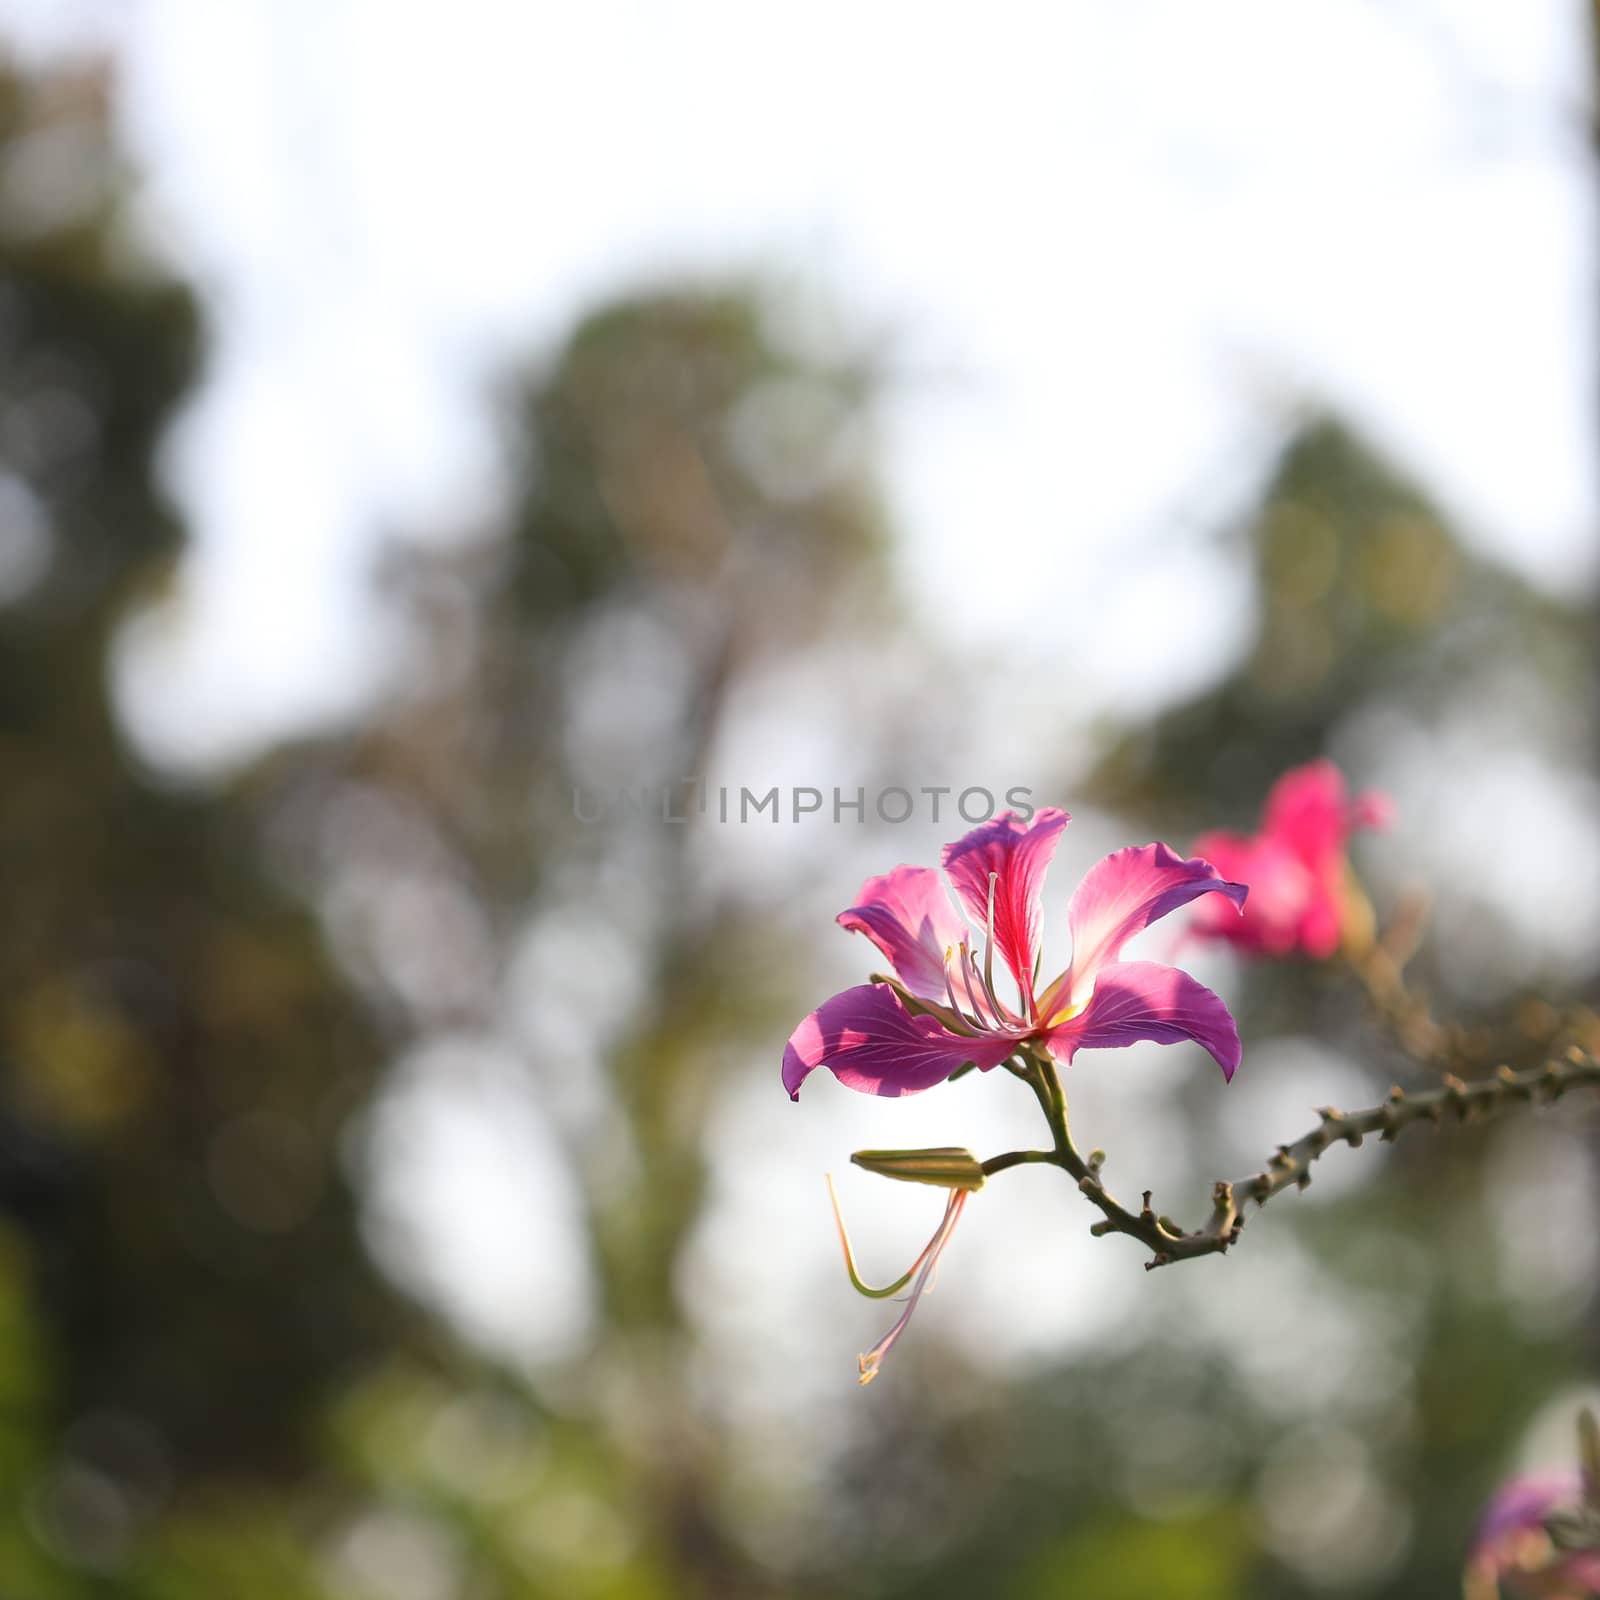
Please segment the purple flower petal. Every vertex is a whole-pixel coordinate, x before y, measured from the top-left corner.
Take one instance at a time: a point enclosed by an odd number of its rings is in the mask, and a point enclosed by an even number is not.
[[[936,869],[901,865],[887,875],[866,880],[855,904],[836,918],[840,926],[864,933],[889,961],[896,975],[911,993],[940,1004],[946,999],[945,951],[960,944],[967,931]]]
[[[1078,1049],[1120,1047],[1143,1041],[1170,1043],[1192,1040],[1203,1046],[1217,1061],[1229,1081],[1240,1061],[1241,1048],[1235,1022],[1221,998],[1180,969],[1143,961],[1111,963],[1100,970],[1092,996],[1083,1011],[1046,1035],[1049,1050],[1069,1062]]]
[[[922,1092],[943,1081],[969,1061],[986,1070],[1007,1059],[1017,1041],[1002,1037],[967,1038],[950,1032],[931,1016],[912,1014],[892,988],[885,984],[869,984],[842,991],[805,1019],[793,1033],[785,1052],[781,1078],[792,1099],[797,1099],[802,1083],[815,1068],[827,1066],[843,1084],[860,1092],[893,1097]]]

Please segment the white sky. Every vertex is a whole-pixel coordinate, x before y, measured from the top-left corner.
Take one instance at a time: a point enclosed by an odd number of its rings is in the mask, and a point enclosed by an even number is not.
[[[1110,705],[1141,702],[1235,649],[1247,611],[1236,573],[1179,537],[1245,493],[1294,407],[1327,395],[1366,422],[1462,515],[1477,543],[1558,591],[1595,577],[1593,181],[1582,156],[1584,9],[1578,0],[1099,0],[969,7],[599,0],[581,6],[388,0],[0,0],[0,21],[33,53],[85,36],[114,40],[124,69],[123,124],[145,178],[148,225],[207,295],[217,335],[212,374],[171,444],[171,474],[196,534],[181,610],[133,651],[130,679],[146,737],[171,760],[204,763],[243,754],[272,734],[351,709],[371,687],[382,651],[358,601],[366,564],[384,531],[469,524],[497,491],[478,384],[497,363],[555,340],[599,294],[680,268],[769,270],[855,327],[892,330],[914,383],[892,400],[886,438],[903,578],[931,633],[967,651],[995,643],[1069,670]],[[932,1095],[913,1110],[856,1100],[820,1115],[779,1175],[728,1166],[707,1232],[754,1273],[768,1244],[749,1208],[814,1206],[800,1254],[818,1262],[834,1250],[816,1172],[884,1121],[888,1143],[951,1133]],[[1148,1289],[1133,1254],[1092,1245],[1074,1229],[1059,1294],[1007,1272],[951,1298],[982,1309],[976,1333],[1028,1350],[1092,1331]],[[470,1325],[512,1327],[561,1284],[532,1282],[527,1236],[515,1231],[497,1271],[474,1269]],[[1021,1182],[962,1227],[977,1262],[1040,1198]],[[445,1191],[477,1134],[421,1151]],[[530,1211],[514,1189],[482,1200],[484,1218]]]
[[[135,707],[155,749],[177,760],[213,760],[360,699],[380,660],[357,599],[366,561],[384,531],[467,523],[495,492],[477,385],[491,365],[555,339],[598,293],[676,268],[767,268],[861,327],[892,329],[914,373],[889,414],[889,466],[906,584],[936,633],[961,646],[1020,641],[1088,678],[1110,704],[1142,701],[1235,646],[1242,598],[1212,563],[1166,543],[1243,493],[1290,406],[1327,394],[1365,420],[1467,518],[1478,541],[1557,589],[1594,576],[1591,182],[1582,164],[1583,8],[1576,0],[1299,0],[1098,0],[961,9],[900,4],[757,7],[721,0],[410,4],[389,0],[0,0],[0,18],[33,50],[86,34],[114,40],[124,69],[123,123],[147,179],[150,226],[207,291],[219,336],[212,378],[172,443],[173,476],[197,533],[183,609],[134,660]]]

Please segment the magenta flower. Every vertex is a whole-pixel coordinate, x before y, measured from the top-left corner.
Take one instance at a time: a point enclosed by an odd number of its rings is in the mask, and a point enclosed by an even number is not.
[[[1151,923],[1203,895],[1214,894],[1238,910],[1248,892],[1201,858],[1184,860],[1161,842],[1120,850],[1096,864],[1073,893],[1067,911],[1073,949],[1068,969],[1042,988],[1038,985],[1043,881],[1068,814],[1045,808],[1026,824],[1010,811],[944,848],[941,862],[961,904],[985,936],[982,959],[937,870],[903,865],[864,884],[856,903],[837,918],[844,928],[865,933],[889,961],[894,981],[851,987],[826,1002],[797,1027],[785,1051],[781,1078],[793,1099],[809,1073],[825,1065],[845,1086],[867,1093],[897,1097],[929,1089],[968,1063],[989,1071],[1028,1045],[1069,1063],[1079,1049],[1194,1040],[1210,1052],[1230,1080],[1241,1056],[1236,1026],[1222,999],[1180,970],[1159,963],[1120,959],[1125,942]],[[997,951],[1013,983],[997,982],[993,967]]]
[[[1583,1600],[1600,1592],[1600,1548],[1561,1548],[1546,1529],[1552,1519],[1570,1519],[1576,1527],[1585,1506],[1585,1479],[1578,1470],[1556,1470],[1514,1478],[1496,1492],[1478,1525],[1465,1571],[1465,1592],[1469,1600],[1497,1600],[1502,1593],[1553,1600]]]
[[[1248,950],[1283,956],[1297,950],[1323,960],[1338,950],[1346,920],[1347,840],[1356,829],[1386,826],[1393,809],[1387,796],[1370,791],[1348,801],[1344,779],[1332,761],[1321,759],[1283,773],[1268,794],[1260,833],[1249,836],[1220,831],[1203,834],[1193,848],[1229,877],[1248,886],[1251,894],[1241,916],[1235,917],[1214,900],[1202,901],[1190,926],[1196,935],[1225,939]]]

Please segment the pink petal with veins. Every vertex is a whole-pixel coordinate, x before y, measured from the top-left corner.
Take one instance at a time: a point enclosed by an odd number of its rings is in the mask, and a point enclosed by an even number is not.
[[[943,849],[942,863],[969,915],[981,928],[987,923],[991,877],[994,873],[994,942],[1026,1000],[1033,996],[1033,971],[1040,949],[1042,886],[1060,834],[1070,820],[1066,812],[1045,807],[1026,825],[1011,811],[979,827]]]
[[[1124,944],[1150,924],[1202,895],[1215,895],[1207,904],[1215,915],[1237,917],[1248,892],[1243,884],[1225,880],[1211,861],[1198,856],[1184,859],[1160,842],[1116,851],[1092,867],[1072,896],[1067,913],[1072,937],[1072,962],[1064,1003],[1080,1007],[1090,998],[1100,969],[1117,959]]]
[[[1143,1041],[1173,1043],[1193,1039],[1215,1058],[1229,1081],[1240,1061],[1241,1047],[1235,1022],[1221,998],[1181,970],[1148,961],[1111,962],[1099,972],[1093,995],[1082,1012],[1046,1035],[1049,1050],[1069,1063],[1078,1049],[1120,1047]]]
[[[857,896],[857,903],[835,919],[846,929],[862,932],[877,946],[907,989],[921,998],[943,1003],[946,995],[946,950],[959,946],[967,930],[936,869],[901,865],[885,876],[868,879]]]

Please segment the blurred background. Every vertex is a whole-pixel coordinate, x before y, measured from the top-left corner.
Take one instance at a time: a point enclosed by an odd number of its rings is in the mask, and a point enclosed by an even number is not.
[[[932,1231],[940,1199],[848,1168],[853,1148],[958,1142],[984,1155],[1041,1139],[1030,1095],[997,1073],[897,1104],[853,1095],[822,1073],[792,1105],[777,1082],[783,1042],[803,1013],[874,964],[832,921],[868,874],[933,859],[959,820],[737,816],[738,789],[1023,788],[1074,813],[1047,892],[1047,964],[1064,962],[1064,899],[1085,867],[1117,844],[1250,825],[1275,774],[1320,752],[1397,799],[1397,825],[1356,848],[1380,914],[1420,886],[1433,902],[1418,980],[1499,1059],[1531,1060],[1529,999],[1594,999],[1599,955],[1594,16],[1575,0],[999,4],[975,18],[917,6],[379,4],[379,0],[2,0],[0,85],[0,1594],[7,1600],[461,1600],[967,1596],[1450,1596],[1483,1497],[1517,1466],[1570,1461],[1572,1413],[1598,1390],[1597,1108],[1581,1103],[1326,1159],[1310,1192],[1274,1201],[1231,1255],[1151,1274],[1051,1169],[1007,1172],[972,1203],[932,1296],[870,1390],[854,1364],[892,1319],[846,1285],[822,1181],[834,1169],[867,1275],[892,1278]],[[1196,951],[1186,963],[1230,998],[1247,1046],[1231,1088],[1196,1047],[1085,1054],[1067,1076],[1076,1128],[1118,1188],[1195,1219],[1215,1178],[1252,1170],[1321,1103],[1368,1104],[1410,1070],[1342,971]],[[664,821],[654,796],[709,794]]]

